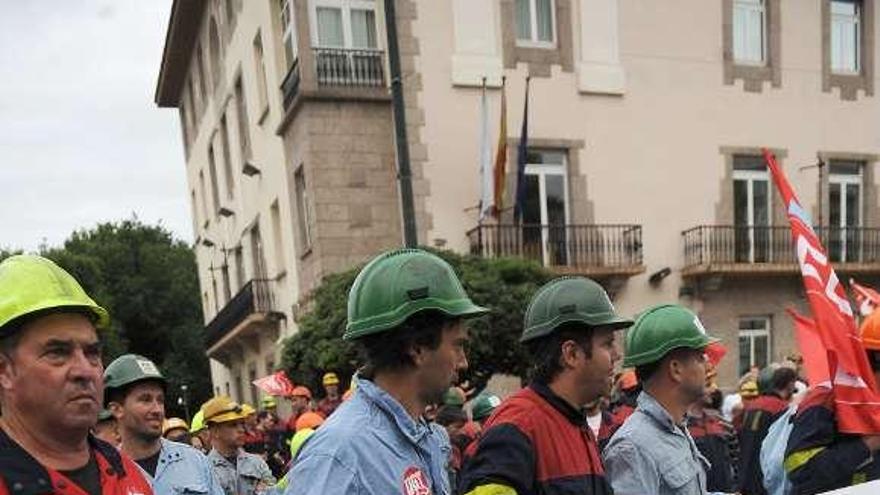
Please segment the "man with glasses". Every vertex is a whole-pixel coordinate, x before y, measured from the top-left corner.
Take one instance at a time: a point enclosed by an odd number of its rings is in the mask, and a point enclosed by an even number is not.
[[[627,334],[623,367],[635,367],[638,379],[643,385],[636,410],[614,434],[604,452],[605,464],[615,495],[674,494],[706,494],[708,461],[700,453],[686,426],[686,414],[690,406],[703,398],[706,384],[706,360],[704,349],[710,344],[719,340],[709,336],[697,316],[686,308],[676,305],[662,305],[650,309],[641,314]]]
[[[214,471],[226,495],[253,495],[264,491],[275,484],[276,480],[266,462],[258,455],[246,453],[242,450],[245,432],[244,423],[247,416],[240,405],[227,396],[218,396],[205,403],[202,408],[204,419],[209,429],[213,448],[207,457],[214,467]]]

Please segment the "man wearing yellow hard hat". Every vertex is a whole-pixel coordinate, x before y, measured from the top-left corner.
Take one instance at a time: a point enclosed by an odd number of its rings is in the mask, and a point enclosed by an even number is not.
[[[205,403],[202,408],[204,421],[211,433],[212,449],[208,457],[226,495],[253,495],[275,484],[276,480],[267,464],[260,456],[244,452],[242,448],[245,434],[244,424],[247,414],[240,405],[227,396],[217,396]]]
[[[323,375],[322,383],[325,393],[325,397],[318,402],[317,407],[318,411],[326,418],[330,416],[343,401],[339,392],[339,386],[340,380],[335,372],[328,372]]]
[[[96,423],[103,401],[102,362],[98,331],[110,325],[107,311],[92,300],[73,277],[50,260],[39,256],[20,255],[11,257],[0,263],[0,439],[0,493],[97,493],[106,494],[129,493],[152,494],[150,484],[133,461],[113,446],[92,436],[90,431]]]

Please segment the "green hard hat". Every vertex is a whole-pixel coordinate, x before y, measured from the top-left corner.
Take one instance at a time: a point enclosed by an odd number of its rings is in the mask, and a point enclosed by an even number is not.
[[[601,326],[611,326],[615,328],[625,328],[633,325],[632,321],[617,314],[605,290],[593,280],[583,277],[566,276],[551,281],[540,288],[532,298],[525,313],[524,330],[519,342],[525,342],[549,335],[562,324],[576,322],[592,327]]]
[[[195,413],[190,424],[190,433],[195,434],[199,432],[205,428],[204,419],[204,411],[201,409]]]
[[[109,316],[106,310],[95,303],[85,292],[77,281],[68,273],[53,262],[43,257],[34,255],[18,255],[7,258],[0,265],[0,337],[4,332],[4,327],[18,319],[39,311],[60,308],[90,312],[94,317],[95,326],[100,329],[109,326]]]
[[[392,329],[402,324],[411,316],[424,310],[435,310],[453,317],[473,317],[487,313],[488,309],[474,304],[467,295],[451,266],[436,255],[417,249],[403,249],[382,254],[372,260],[358,274],[349,293],[348,304],[348,321],[343,339],[350,340]]]
[[[456,406],[460,407],[464,405],[465,401],[464,394],[460,388],[456,387],[450,387],[444,394],[442,400],[442,405]]]
[[[110,411],[106,409],[101,409],[103,410],[99,411],[97,420],[99,423],[110,420],[114,419],[114,417]]]
[[[760,370],[757,380],[757,385],[759,394],[765,394],[771,392],[773,387],[773,376],[778,367],[771,364]]]
[[[625,341],[625,356],[622,366],[626,368],[657,362],[673,349],[680,348],[703,349],[708,345],[720,340],[708,335],[698,317],[691,311],[681,306],[672,304],[666,304],[650,308],[639,316],[634,325],[627,333]]]
[[[105,391],[108,391],[121,388],[140,381],[150,380],[160,382],[164,388],[166,381],[159,370],[153,362],[147,358],[136,354],[126,354],[119,357],[109,364],[104,372],[104,383]]]
[[[476,421],[480,421],[490,416],[494,410],[502,402],[498,396],[491,394],[477,396],[472,405],[472,418]]]

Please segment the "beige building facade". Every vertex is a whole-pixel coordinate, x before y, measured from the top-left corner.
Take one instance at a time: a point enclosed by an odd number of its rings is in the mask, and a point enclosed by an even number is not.
[[[478,255],[530,257],[560,273],[592,275],[610,290],[620,310],[631,315],[651,304],[675,301],[693,308],[730,349],[720,371],[720,384],[730,387],[745,368],[781,359],[795,349],[786,306],[806,311],[784,213],[759,155],[762,146],[774,150],[824,240],[842,280],[852,277],[866,284],[880,283],[880,216],[876,164],[880,149],[880,109],[875,94],[875,1],[688,0],[653,2],[622,0],[396,0],[408,135],[420,243]],[[180,108],[193,202],[198,257],[215,387],[247,392],[251,369],[260,375],[277,362],[277,341],[295,330],[296,313],[308,305],[308,295],[324,275],[356,265],[382,250],[402,243],[383,3],[371,0],[175,2],[157,95],[159,105]],[[479,221],[481,98],[485,79],[493,152],[497,145],[502,80],[507,99],[507,195],[502,218]],[[511,212],[526,78],[530,77],[528,152],[523,222],[516,226]],[[214,59],[222,60],[220,83],[201,90],[200,81],[211,81]],[[246,287],[240,280],[253,280],[250,306],[234,305]],[[218,23],[219,50],[211,52],[211,19]],[[260,306],[257,288],[271,295],[270,306]],[[234,25],[226,22],[226,11],[236,13]],[[250,149],[238,137],[245,127]]]

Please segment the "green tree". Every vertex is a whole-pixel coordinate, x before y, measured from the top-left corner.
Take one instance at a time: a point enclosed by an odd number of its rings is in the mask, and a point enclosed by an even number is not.
[[[489,316],[470,321],[470,347],[468,351],[469,370],[463,377],[480,391],[493,373],[505,373],[525,377],[528,369],[528,360],[524,350],[518,343],[525,307],[536,289],[552,278],[552,274],[536,263],[518,259],[487,259],[475,256],[457,254],[450,251],[433,251],[452,265],[468,293],[475,302],[493,310]],[[312,294],[311,309],[298,320],[299,332],[285,341],[282,358],[282,366],[295,383],[304,383],[318,390],[321,375],[327,370],[334,370],[347,377],[353,373],[359,364],[356,347],[351,343],[342,341],[346,321],[348,292],[360,268],[328,276]]]

